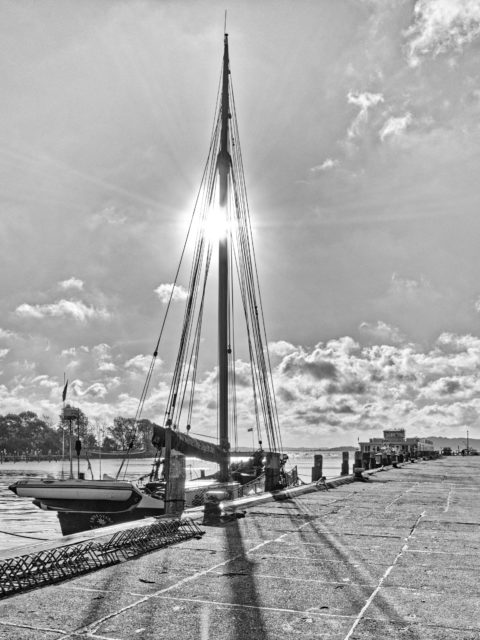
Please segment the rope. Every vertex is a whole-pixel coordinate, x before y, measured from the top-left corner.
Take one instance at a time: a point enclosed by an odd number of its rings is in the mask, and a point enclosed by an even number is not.
[[[43,541],[47,541],[49,539],[47,538],[42,538],[31,536],[24,535],[11,532],[8,531],[0,530],[0,533],[17,537],[35,540]]]
[[[232,153],[234,193],[237,216],[238,245],[239,249],[238,259],[239,278],[246,319],[251,326],[251,332],[254,344],[252,348],[252,373],[261,391],[259,395],[267,431],[270,448],[276,451],[281,445],[281,439],[275,395],[272,380],[270,356],[265,357],[264,343],[268,344],[266,334],[263,310],[261,299],[257,263],[255,255],[243,167],[233,88],[231,88],[231,95],[233,132]]]

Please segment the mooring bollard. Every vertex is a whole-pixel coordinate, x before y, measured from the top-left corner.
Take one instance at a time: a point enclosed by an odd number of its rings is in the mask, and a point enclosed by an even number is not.
[[[352,472],[355,473],[355,469],[358,468],[363,467],[362,462],[362,455],[360,451],[355,451],[354,454],[354,459]]]
[[[172,451],[170,461],[169,478],[167,482],[166,498],[165,503],[165,514],[172,515],[180,514],[183,512],[185,503],[185,479],[186,475],[185,466],[185,457],[182,453]]]
[[[265,471],[265,491],[273,491],[279,488],[280,480],[280,453],[272,452],[267,452],[266,456]]]
[[[347,450],[346,452],[342,452],[342,459],[341,474],[342,476],[350,474],[349,473],[349,453]]]
[[[323,455],[319,454],[314,454],[314,465],[312,468],[312,482],[317,482],[323,475]]]
[[[216,491],[212,490],[207,492],[205,495],[204,514],[203,523],[205,525],[212,524],[220,524],[223,513],[221,502],[229,496],[225,491]]]
[[[367,471],[370,467],[370,454],[367,452],[363,452],[362,455],[362,465]]]
[[[354,479],[363,481],[366,479],[362,476],[364,469],[362,462],[362,453],[359,451],[355,451],[354,458],[353,471]]]
[[[223,501],[229,499],[228,491],[224,490],[215,491],[214,489],[206,493],[205,496],[203,525],[213,525],[213,526],[226,524],[235,520],[245,517],[246,511],[227,513],[226,514],[223,508]]]

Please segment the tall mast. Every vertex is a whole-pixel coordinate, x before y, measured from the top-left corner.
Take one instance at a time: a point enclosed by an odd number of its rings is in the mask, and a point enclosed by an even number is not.
[[[219,393],[219,419],[220,445],[222,449],[222,455],[220,463],[220,480],[226,482],[229,478],[229,435],[228,412],[228,299],[229,265],[227,224],[228,180],[231,164],[228,148],[229,118],[229,67],[228,36],[225,32],[224,41],[223,74],[221,108],[221,129],[220,150],[218,156],[219,188],[219,198],[220,216],[224,227],[219,236],[219,245],[218,249],[219,265],[218,288],[218,339]]]

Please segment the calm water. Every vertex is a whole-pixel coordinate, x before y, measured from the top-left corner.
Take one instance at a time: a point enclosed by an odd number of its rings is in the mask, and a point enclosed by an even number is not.
[[[30,462],[4,463],[0,464],[0,550],[27,545],[33,541],[54,539],[61,535],[56,513],[41,510],[34,506],[30,499],[18,497],[8,490],[8,485],[19,479],[27,477],[44,477],[48,475],[59,477],[63,470],[67,477],[69,472],[69,463],[53,462]],[[313,464],[313,453],[290,454],[288,468],[296,465],[301,479],[306,482],[311,481],[311,468]],[[340,474],[341,462],[341,453],[325,451],[323,461],[323,472],[326,477],[333,477]],[[187,480],[193,480],[200,477],[200,470],[204,469],[207,474],[215,471],[214,466],[200,460],[186,458]],[[105,473],[115,476],[119,466],[119,460],[101,460],[101,475],[99,460],[90,462],[95,479]],[[151,465],[148,459],[130,461],[125,478],[134,479],[151,471]],[[85,461],[81,460],[80,470],[89,480],[92,476]],[[75,477],[77,474],[76,461],[73,466]]]

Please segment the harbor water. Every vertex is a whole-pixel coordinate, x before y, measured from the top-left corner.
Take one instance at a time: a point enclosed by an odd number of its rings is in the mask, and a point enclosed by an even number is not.
[[[30,461],[4,462],[0,464],[0,551],[29,544],[34,541],[55,539],[60,536],[60,529],[56,513],[42,510],[33,505],[31,499],[20,498],[8,490],[8,486],[17,480],[27,477],[45,477],[49,475],[55,477],[68,476],[70,470],[68,461]],[[120,459],[92,460],[90,469],[82,458],[80,469],[87,479],[93,477],[98,478],[105,474],[115,477],[120,464]],[[296,465],[300,479],[305,482],[311,482],[311,469],[313,465],[313,452],[289,454],[288,470]],[[124,475],[123,469],[121,479],[133,480],[151,472],[151,459],[131,459]],[[340,475],[342,456],[341,452],[323,452],[323,474],[328,478]],[[214,465],[192,458],[186,458],[187,481],[198,479],[203,469],[207,475],[216,470]],[[73,468],[74,475],[77,476],[77,463],[75,459]]]

